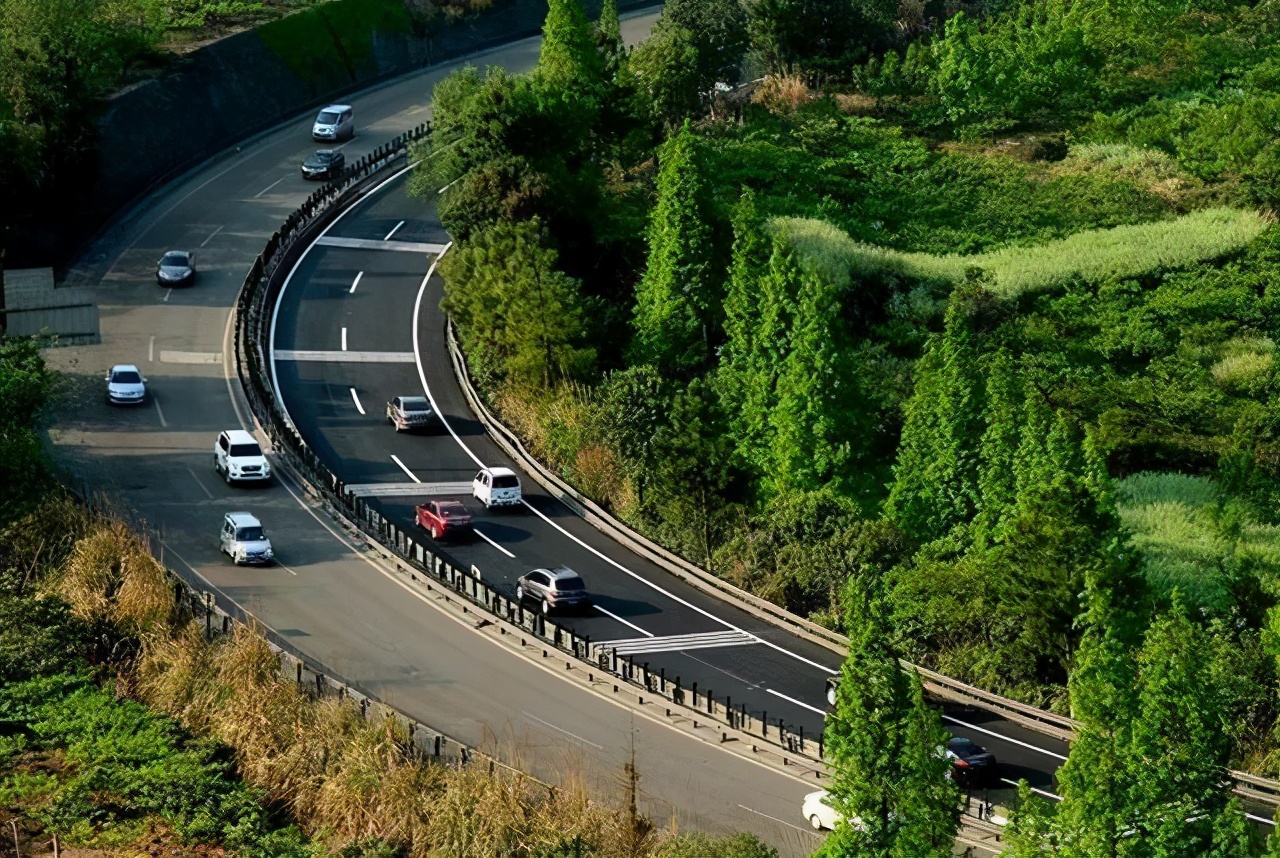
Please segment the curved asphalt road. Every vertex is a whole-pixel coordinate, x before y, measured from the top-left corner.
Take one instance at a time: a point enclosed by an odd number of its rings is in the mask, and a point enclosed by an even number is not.
[[[823,722],[823,679],[839,667],[832,653],[706,594],[607,538],[524,477],[526,509],[489,512],[469,497],[469,482],[480,464],[515,466],[484,433],[458,388],[444,343],[444,319],[439,309],[442,285],[432,263],[448,240],[430,205],[406,197],[403,175],[385,183],[333,224],[294,267],[278,308],[273,337],[274,371],[285,407],[307,441],[345,483],[362,491],[382,514],[426,543],[429,535],[414,527],[413,506],[432,496],[456,498],[468,503],[481,538],[444,547],[462,567],[477,567],[486,581],[513,597],[516,577],[533,567],[566,564],[584,575],[596,608],[561,620],[595,642],[619,641],[619,649],[667,676],[747,707],[753,718],[768,717],[816,737]],[[1026,777],[1035,786],[1052,788],[1052,773],[1065,756],[1066,746],[982,712],[946,710],[948,728],[988,746],[1002,762],[1004,778]],[[384,404],[394,396],[425,394],[436,403],[448,430],[424,435],[398,435],[384,421]]]
[[[118,223],[69,273],[66,283],[93,290],[101,310],[102,344],[49,350],[46,359],[69,378],[64,404],[48,434],[69,477],[156,531],[168,565],[198,575],[334,672],[431,725],[554,782],[579,778],[599,794],[619,798],[624,764],[634,752],[640,779],[641,807],[657,821],[714,832],[752,830],[789,855],[807,855],[818,842],[798,816],[800,798],[815,787],[679,733],[552,677],[428,606],[344,537],[326,517],[298,499],[296,489],[278,482],[260,489],[228,488],[211,471],[211,451],[216,432],[248,423],[230,358],[230,308],[251,261],[277,226],[314,188],[299,178],[296,166],[317,145],[309,140],[309,114],[227,152],[166,187]],[[448,69],[427,71],[355,97],[358,136],[345,147],[351,160],[428,117],[429,89]],[[282,563],[269,569],[235,568],[218,553],[216,537],[222,513],[245,508],[264,518]],[[115,362],[137,362],[149,379],[153,400],[137,410],[114,409],[103,404],[103,371]],[[195,288],[171,292],[155,286],[153,265],[162,252],[175,246],[195,250],[200,274]],[[536,59],[537,40],[529,40],[474,58],[473,62],[527,70]],[[349,282],[331,285],[347,299],[378,304],[385,278],[371,267],[352,297]],[[387,282],[415,268],[418,281],[425,267],[406,254],[377,254],[389,267]],[[631,36],[646,31],[656,16],[652,12],[623,22]],[[395,319],[383,317],[389,343]],[[413,238],[415,224],[400,229]]]

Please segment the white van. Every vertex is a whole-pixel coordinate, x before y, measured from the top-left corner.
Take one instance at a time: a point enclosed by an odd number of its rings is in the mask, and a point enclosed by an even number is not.
[[[320,111],[313,125],[312,136],[315,141],[335,141],[354,137],[354,116],[352,106],[336,104],[327,106]]]
[[[220,541],[220,550],[231,557],[236,565],[250,564],[263,565],[271,563],[273,559],[272,547],[259,520],[250,513],[241,511],[228,513],[224,517]]]
[[[518,506],[522,503],[522,492],[520,480],[512,470],[504,467],[486,467],[479,471],[473,481],[472,490],[473,496],[488,508]]]

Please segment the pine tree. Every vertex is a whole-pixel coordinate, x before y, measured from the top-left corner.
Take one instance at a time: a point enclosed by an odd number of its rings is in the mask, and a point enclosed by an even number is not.
[[[687,377],[709,368],[712,339],[718,339],[720,297],[711,264],[713,249],[711,228],[704,211],[705,185],[692,132],[686,127],[662,148],[657,188],[657,203],[650,219],[648,234],[649,253],[646,270],[637,289],[632,350],[632,363],[654,363],[665,375]]]
[[[943,334],[933,337],[917,366],[915,389],[907,405],[893,484],[886,506],[886,514],[910,537],[922,543],[945,535],[956,525],[968,523],[978,507],[978,482],[984,387],[970,323],[971,297],[964,292],[955,292],[948,306]]]
[[[1016,492],[1013,464],[1020,441],[1025,399],[1021,377],[1016,367],[1013,355],[1005,347],[992,354],[987,373],[984,421],[986,425],[980,448],[981,470],[979,481],[979,512],[974,540],[981,547],[985,545],[994,531],[1000,529],[1001,523],[1015,502]]]
[[[872,856],[888,858],[924,858],[951,855],[959,813],[958,791],[947,775],[951,764],[939,750],[947,741],[937,714],[925,704],[918,675],[902,672],[893,647],[887,604],[879,592],[880,584],[865,572],[853,575],[845,589],[846,623],[850,635],[848,656],[842,667],[835,710],[827,721],[824,735],[826,752],[832,771],[830,794],[843,819],[816,854],[828,858]]]
[[[543,29],[543,36],[536,73],[539,81],[548,91],[560,90],[582,96],[597,97],[600,91],[602,76],[602,65],[592,27],[579,0],[549,0],[549,6]]]

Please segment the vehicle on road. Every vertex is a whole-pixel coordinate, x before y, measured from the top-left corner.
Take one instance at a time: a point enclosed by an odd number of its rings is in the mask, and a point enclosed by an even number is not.
[[[304,179],[331,179],[339,177],[345,168],[345,154],[341,151],[330,149],[319,149],[305,159],[301,166],[301,174]]]
[[[421,430],[431,427],[437,419],[428,399],[421,396],[397,396],[386,404],[386,418],[388,423],[394,426],[397,432]]]
[[[519,506],[522,501],[522,488],[518,476],[510,469],[503,467],[486,467],[479,471],[473,481],[472,488],[473,497],[483,503],[486,508]]]
[[[196,273],[194,261],[194,254],[188,251],[170,250],[163,255],[157,264],[156,278],[159,285],[165,287],[173,287],[190,285],[194,282]]]
[[[976,786],[991,782],[996,776],[998,765],[994,755],[970,739],[962,737],[953,737],[948,741],[945,753],[952,763],[952,773],[957,784],[968,786]]]
[[[238,511],[225,514],[220,541],[220,550],[231,558],[236,565],[265,565],[271,563],[274,557],[271,544],[260,521],[249,512]]]
[[[143,404],[147,398],[146,380],[135,365],[123,364],[112,366],[104,380],[107,386],[106,393],[107,402],[111,404],[126,405],[132,405]]]
[[[473,532],[472,516],[461,502],[448,500],[432,500],[416,506],[415,517],[419,526],[429,531],[433,539],[458,538],[470,536]]]
[[[537,604],[544,616],[556,611],[587,608],[591,604],[583,579],[570,568],[562,566],[553,570],[542,568],[533,569],[517,579],[516,596],[519,603],[531,602]]]
[[[830,802],[829,792],[825,790],[819,790],[805,795],[802,805],[802,814],[814,830],[828,830],[833,829],[842,816]]]
[[[351,105],[333,104],[324,108],[319,112],[313,125],[312,138],[318,141],[333,141],[354,138],[354,113]]]
[[[245,430],[227,430],[220,433],[214,445],[214,469],[230,485],[236,482],[261,481],[269,480],[271,476],[271,468],[256,439]]]

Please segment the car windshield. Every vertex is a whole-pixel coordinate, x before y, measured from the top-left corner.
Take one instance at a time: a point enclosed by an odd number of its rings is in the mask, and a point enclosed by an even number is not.
[[[584,583],[581,578],[575,576],[559,579],[555,582],[555,587],[557,591],[565,592],[570,591],[582,591],[586,589]]]
[[[141,376],[136,371],[115,371],[112,375],[112,382],[124,384],[137,384],[142,382]]]
[[[179,252],[171,252],[165,254],[161,261],[161,266],[167,266],[182,267],[188,265],[188,260],[186,254]]]
[[[339,114],[335,112],[323,111],[318,116],[316,122],[319,124],[329,125],[336,124],[339,120]]]
[[[413,412],[430,411],[430,406],[427,400],[423,398],[403,398],[401,402],[402,409],[407,412]]]
[[[247,542],[250,541],[261,541],[264,537],[263,529],[259,526],[254,527],[243,527],[238,529],[236,535],[238,540]]]
[[[964,739],[952,739],[948,744],[948,748],[958,756],[964,757],[980,753],[982,753],[982,749],[970,740]]]
[[[493,479],[493,488],[516,488],[520,485],[517,477],[513,475],[495,475]]]
[[[230,455],[234,457],[257,457],[262,455],[260,448],[256,443],[231,444],[230,451]]]

